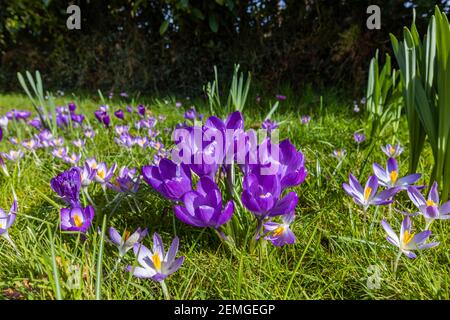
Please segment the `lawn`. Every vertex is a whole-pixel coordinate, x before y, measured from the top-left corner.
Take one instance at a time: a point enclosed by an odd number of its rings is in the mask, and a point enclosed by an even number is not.
[[[262,239],[256,244],[252,237],[256,226],[249,211],[245,213],[249,218],[233,251],[211,229],[197,228],[184,224],[175,217],[170,203],[143,181],[135,196],[117,199],[114,191],[107,189],[105,194],[98,184],[89,185],[89,193],[95,205],[96,213],[93,224],[85,235],[60,231],[60,211],[65,205],[50,186],[50,180],[72,166],[50,154],[51,149],[38,149],[34,154],[28,150],[18,164],[4,160],[10,176],[0,175],[1,185],[0,207],[8,211],[13,201],[12,189],[16,193],[18,205],[17,219],[8,231],[17,248],[0,238],[0,296],[5,299],[139,299],[164,299],[160,284],[150,279],[138,279],[124,269],[135,262],[134,253],[130,250],[118,264],[118,250],[106,241],[102,247],[100,228],[113,226],[120,231],[148,227],[149,233],[142,243],[150,247],[154,231],[160,234],[167,249],[175,235],[180,239],[178,256],[186,257],[181,268],[164,280],[172,299],[449,299],[449,255],[448,238],[450,227],[445,221],[437,221],[431,227],[433,241],[440,241],[439,246],[418,252],[416,260],[401,256],[396,273],[393,269],[398,250],[388,242],[380,222],[384,217],[397,232],[404,217],[397,210],[414,211],[405,190],[398,194],[393,205],[370,207],[365,220],[362,211],[343,190],[342,186],[352,172],[363,184],[372,173],[372,162],[385,166],[387,158],[381,150],[381,146],[399,141],[406,150],[398,157],[400,176],[407,174],[409,152],[406,120],[402,119],[399,130],[394,132],[390,127],[372,149],[367,141],[357,145],[352,134],[366,126],[364,110],[358,113],[353,110],[353,99],[332,93],[282,93],[288,98],[281,102],[272,119],[280,123],[280,140],[288,138],[305,156],[308,175],[303,183],[293,188],[300,198],[295,210],[296,216],[291,228],[297,238],[295,244],[277,247]],[[82,164],[86,158],[95,157],[100,162],[138,168],[150,164],[156,151],[152,148],[123,148],[114,142],[114,128],[105,129],[93,115],[101,103],[97,96],[73,96],[66,92],[65,96],[57,98],[57,105],[67,105],[71,100],[77,104],[77,112],[86,115],[85,122],[93,127],[97,134],[80,149]],[[184,113],[192,104],[206,118],[210,115],[205,100],[178,98],[184,103],[180,109],[175,106],[176,98],[140,97],[136,102],[115,97],[108,103],[112,111],[125,106],[127,101],[135,106],[142,102],[153,117],[164,116],[156,125],[162,143],[168,147],[171,143],[170,135],[164,130],[184,121]],[[275,97],[263,95],[259,103],[252,96],[243,110],[246,128],[259,128]],[[39,132],[19,121],[11,121],[0,145],[2,153],[17,148],[8,139],[16,136],[20,142]],[[26,95],[0,94],[0,115],[12,109],[33,109]],[[430,149],[427,144],[417,171],[424,174],[418,184],[427,184],[433,162]],[[71,151],[77,150],[71,141],[82,136],[82,129],[57,130]],[[333,150],[346,149],[346,156],[340,160],[332,156]],[[414,219],[414,229],[419,232],[424,226],[423,217]],[[299,119],[304,115],[311,115],[310,123],[304,124]],[[114,126],[122,122],[110,114]],[[89,205],[89,200],[82,195],[82,205]]]

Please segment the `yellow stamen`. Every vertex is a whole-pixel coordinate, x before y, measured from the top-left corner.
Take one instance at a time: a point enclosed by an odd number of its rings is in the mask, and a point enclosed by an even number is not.
[[[372,192],[372,188],[370,187],[366,187],[364,191],[364,199],[367,200],[368,200]]]
[[[403,240],[403,244],[407,245],[413,238],[414,236],[414,234],[410,234],[408,230],[406,230],[404,234]]]
[[[156,252],[152,257],[152,261],[154,265],[156,270],[159,271],[161,270],[161,261],[159,256]]]
[[[398,177],[398,172],[395,170],[390,173],[391,182],[394,183],[397,181]]]
[[[433,200],[429,199],[426,201],[427,206],[430,206],[435,207],[436,205],[436,204]]]
[[[125,230],[124,235],[123,237],[125,241],[130,237],[130,232],[127,230]]]
[[[391,147],[390,150],[389,149],[391,155],[394,155],[395,151],[395,148],[393,147]]]
[[[284,232],[284,228],[283,226],[279,226],[274,230],[273,235],[274,236],[279,236]]]
[[[77,227],[81,227],[83,224],[82,220],[78,215],[74,215],[74,222],[76,226]]]
[[[106,178],[105,177],[105,173],[106,174],[104,170],[99,170],[98,172],[97,170],[97,175],[102,179]]]

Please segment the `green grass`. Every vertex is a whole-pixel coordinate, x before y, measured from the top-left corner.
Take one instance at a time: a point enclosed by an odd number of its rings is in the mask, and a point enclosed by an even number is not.
[[[99,186],[90,189],[90,194],[102,212],[96,212],[97,218],[85,241],[76,235],[61,234],[59,230],[59,210],[63,204],[49,186],[50,178],[70,167],[40,149],[37,153],[43,163],[37,165],[34,157],[28,153],[20,162],[20,176],[12,163],[6,162],[12,178],[0,175],[0,208],[9,209],[13,199],[12,186],[17,194],[19,209],[16,222],[10,230],[10,236],[17,245],[19,254],[4,240],[0,238],[0,298],[47,299],[94,299],[101,294],[101,299],[163,299],[163,293],[158,283],[134,278],[123,269],[135,260],[131,251],[113,272],[117,257],[116,249],[105,242],[101,255],[101,236],[96,230],[102,226],[101,215],[107,216],[106,226],[114,226],[120,230],[148,226],[150,234],[156,231],[161,234],[167,247],[176,233],[180,238],[180,255],[185,255],[185,261],[180,270],[165,280],[170,294],[174,299],[449,299],[449,255],[448,238],[450,226],[444,221],[438,221],[432,226],[433,238],[441,243],[438,247],[420,252],[414,261],[402,256],[396,276],[391,270],[397,251],[385,241],[385,234],[379,223],[384,216],[395,230],[399,229],[402,216],[394,211],[390,217],[388,207],[369,208],[367,223],[363,223],[362,214],[340,187],[351,172],[365,181],[370,173],[373,160],[383,164],[386,160],[379,147],[398,138],[407,149],[400,157],[401,175],[406,174],[408,159],[406,124],[402,123],[399,133],[389,132],[377,145],[363,167],[369,150],[366,144],[357,148],[353,140],[353,132],[364,127],[362,115],[352,113],[352,104],[331,94],[324,96],[324,108],[320,111],[319,96],[309,94],[307,99],[296,98],[282,103],[274,118],[282,122],[280,138],[289,138],[305,154],[309,174],[305,183],[294,189],[300,195],[293,230],[297,238],[295,245],[276,248],[269,243],[251,250],[247,242],[238,245],[238,253],[233,255],[217,238],[213,232],[184,225],[173,217],[170,204],[159,196],[144,183],[136,197],[139,209],[134,201],[125,201],[112,213]],[[149,163],[152,157],[149,151],[134,150],[132,154],[118,147],[113,141],[113,134],[99,129],[93,143],[88,141],[83,156],[95,156],[101,161],[139,167]],[[173,104],[155,103],[153,99],[141,99],[156,115],[163,114],[169,118],[157,128],[172,127],[183,118],[183,112],[174,108]],[[13,108],[31,109],[29,101],[21,95],[0,95],[0,115]],[[249,97],[250,103],[244,111],[247,128],[259,126],[269,108],[256,107]],[[92,124],[96,126],[93,112],[99,104],[98,99],[76,97],[77,104],[87,115]],[[428,146],[419,166],[426,176],[419,182],[426,183],[432,166],[431,153]],[[377,266],[381,276],[380,289],[369,289],[366,280],[372,275],[371,266]],[[329,154],[336,148],[346,148],[347,156],[340,166]],[[401,194],[395,204],[398,209],[413,208],[406,194]],[[312,114],[312,120],[308,126],[301,125],[299,119],[302,114]],[[416,231],[424,227],[424,220],[420,216],[413,221]],[[5,134],[0,150],[5,151],[11,147]],[[79,288],[69,285],[78,273]],[[207,108],[201,101],[195,101],[196,106],[206,112]],[[75,131],[65,136],[67,141],[76,136]],[[23,139],[31,133],[20,129]],[[146,237],[144,244],[151,245],[151,237]],[[74,98],[66,97],[57,103],[67,102]],[[99,272],[103,274],[101,282],[97,282]],[[100,285],[101,292],[96,292],[96,284]],[[163,142],[170,143],[167,135]]]

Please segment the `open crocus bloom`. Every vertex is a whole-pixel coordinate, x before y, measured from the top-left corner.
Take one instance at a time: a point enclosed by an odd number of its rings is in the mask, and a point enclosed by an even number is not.
[[[14,200],[9,212],[7,214],[1,207],[0,210],[0,236],[2,236],[8,239],[9,241],[8,230],[12,225],[14,222],[16,218],[17,208],[17,202],[18,201]]]
[[[439,200],[438,187],[437,182],[434,182],[430,190],[427,201],[423,196],[416,187],[408,187],[408,195],[411,200],[418,209],[420,214],[424,216],[426,223],[426,230],[435,219],[450,219],[450,201],[449,201],[442,205],[439,205]]]
[[[61,216],[61,230],[66,231],[77,231],[85,233],[91,225],[92,220],[94,216],[94,210],[92,206],[88,206],[84,209],[80,206],[76,206],[72,208],[62,208],[60,212]]]
[[[381,146],[382,151],[389,157],[393,157],[394,158],[399,156],[403,151],[404,150],[398,142],[395,146],[390,145],[392,144],[388,144],[385,146]]]
[[[144,166],[142,168],[142,173],[144,180],[163,196],[171,200],[176,201],[181,200],[182,196],[188,191],[192,190],[191,175],[189,167],[183,163],[178,165],[168,159],[161,159],[158,165]]]
[[[383,219],[381,225],[388,235],[387,240],[389,242],[400,249],[401,252],[410,258],[416,258],[416,254],[412,251],[425,249],[437,246],[440,242],[434,242],[426,244],[424,242],[431,236],[431,231],[427,230],[416,234],[411,233],[411,229],[412,225],[410,217],[406,216],[402,223],[399,236],[394,232],[389,224]]]
[[[116,168],[116,164],[114,163],[108,170],[106,163],[102,162],[103,163],[98,164],[95,176],[94,177],[95,181],[96,181],[102,185],[104,185],[111,180]]]
[[[232,201],[230,201],[226,204],[224,209],[222,209],[222,196],[218,187],[211,178],[204,176],[199,181],[197,185],[197,190],[188,192],[184,194],[183,199],[184,206],[175,205],[174,210],[176,217],[185,223],[197,227],[208,227],[217,228],[229,221],[233,213],[234,205]]]
[[[298,198],[295,192],[290,192],[281,199],[281,186],[279,177],[276,175],[267,175],[253,174],[246,175],[244,179],[243,186],[244,190],[241,197],[243,205],[257,217],[264,218],[274,216],[287,214],[293,212],[298,202]]]
[[[121,259],[130,249],[132,249],[135,244],[140,242],[144,239],[148,232],[147,228],[143,229],[139,228],[132,234],[127,230],[125,230],[124,234],[121,236],[118,231],[114,228],[110,226],[109,232],[109,236],[112,243],[118,248]]]
[[[282,216],[282,223],[278,223],[270,221],[264,224],[265,238],[266,239],[272,242],[273,245],[278,246],[282,246],[286,244],[291,244],[295,243],[295,234],[291,231],[290,226],[295,217],[294,212],[287,214]]]
[[[383,191],[377,194],[378,186],[378,181],[377,177],[373,175],[369,177],[369,178],[363,190],[361,185],[355,177],[351,173],[349,176],[349,184],[345,183],[343,185],[344,190],[352,197],[355,203],[362,206],[366,209],[371,205],[386,205],[392,203],[394,199],[390,199],[400,190],[397,187],[391,188]]]
[[[399,170],[397,161],[392,157],[387,160],[386,169],[385,169],[376,163],[373,164],[373,168],[374,172],[377,177],[380,184],[385,187],[398,187],[403,190],[406,189],[420,179],[421,174],[411,174],[401,178],[399,178]]]
[[[135,255],[137,255],[137,260],[140,266],[135,267],[131,266],[127,266],[127,270],[133,273],[133,275],[139,278],[150,278],[155,281],[159,282],[163,281],[166,277],[175,272],[180,268],[184,260],[184,257],[182,257],[175,259],[178,249],[179,241],[178,237],[175,237],[166,255],[161,237],[156,233],[153,234],[153,246],[152,251],[143,245],[136,243],[133,248]]]

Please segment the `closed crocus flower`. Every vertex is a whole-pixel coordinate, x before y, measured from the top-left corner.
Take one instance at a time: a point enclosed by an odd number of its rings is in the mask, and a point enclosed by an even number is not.
[[[274,216],[286,214],[293,212],[298,202],[298,198],[295,192],[290,192],[281,199],[281,184],[278,176],[274,175],[264,175],[253,173],[244,177],[243,188],[244,190],[241,197],[243,205],[256,216],[260,219],[263,219],[270,216]]]
[[[137,113],[141,116],[145,116],[145,111],[146,113],[145,105],[144,107],[141,103],[140,105],[138,105],[137,109]]]
[[[175,258],[178,251],[179,241],[178,237],[175,237],[166,255],[161,237],[156,233],[153,234],[153,246],[152,250],[138,243],[134,245],[133,250],[137,258],[137,260],[140,266],[128,266],[127,270],[131,272],[135,277],[142,278],[149,278],[155,281],[160,282],[164,281],[165,278],[178,270],[181,266],[184,260],[184,256],[176,259]]]
[[[114,114],[118,119],[124,120],[124,114],[123,110],[119,109],[120,110],[115,111]]]
[[[419,180],[422,174],[411,174],[404,177],[399,178],[399,169],[397,161],[393,158],[389,158],[386,165],[386,169],[376,163],[373,164],[373,170],[380,184],[385,187],[398,187],[401,189],[406,189],[413,184]]]
[[[174,207],[174,211],[177,218],[187,224],[197,227],[209,227],[217,229],[222,225],[228,222],[233,214],[234,206],[232,201],[228,202],[222,210],[222,196],[218,187],[212,179],[206,176],[200,179],[197,185],[197,189],[194,191],[190,191],[184,194],[183,199],[184,206],[178,205]]]
[[[418,209],[420,214],[424,216],[426,223],[426,229],[428,229],[433,221],[437,219],[450,219],[450,201],[440,205],[440,201],[438,191],[438,186],[437,182],[434,182],[431,188],[427,199],[426,200],[416,187],[412,186],[408,188],[408,195],[411,200]]]
[[[176,164],[172,161],[168,159],[161,159],[158,165],[142,166],[142,174],[145,181],[163,196],[171,200],[176,201],[180,200],[184,194],[192,189],[191,175],[189,167],[184,164]]]
[[[63,172],[57,176],[51,179],[50,183],[53,190],[67,203],[72,206],[79,204],[79,195],[81,183],[80,171],[79,168],[72,168],[69,170]]]
[[[430,248],[438,245],[440,242],[434,242],[425,244],[425,242],[431,235],[431,231],[427,230],[417,234],[411,233],[412,225],[410,217],[406,216],[403,221],[401,227],[399,236],[396,234],[388,223],[383,219],[381,223],[382,227],[386,232],[388,236],[387,241],[398,248],[399,248],[400,252],[404,254],[409,258],[416,258],[415,250],[420,250]]]
[[[144,239],[148,232],[147,228],[143,229],[139,228],[132,234],[127,230],[125,230],[122,236],[119,233],[114,227],[110,227],[109,232],[109,236],[111,243],[117,247],[119,251],[120,258],[123,258],[128,251],[133,248],[134,245],[140,242]]]
[[[95,213],[92,206],[87,206],[86,208],[82,208],[79,204],[75,206],[70,208],[62,208],[60,212],[61,225],[60,226],[61,230],[66,231],[76,231],[84,233],[88,230],[91,225]]]
[[[392,197],[400,190],[397,187],[388,189],[377,193],[379,185],[377,177],[374,175],[369,177],[369,178],[363,190],[361,185],[355,177],[350,173],[349,180],[349,184],[345,183],[343,185],[344,190],[351,196],[356,204],[363,206],[365,211],[371,205],[386,205],[392,203],[393,201]]]

